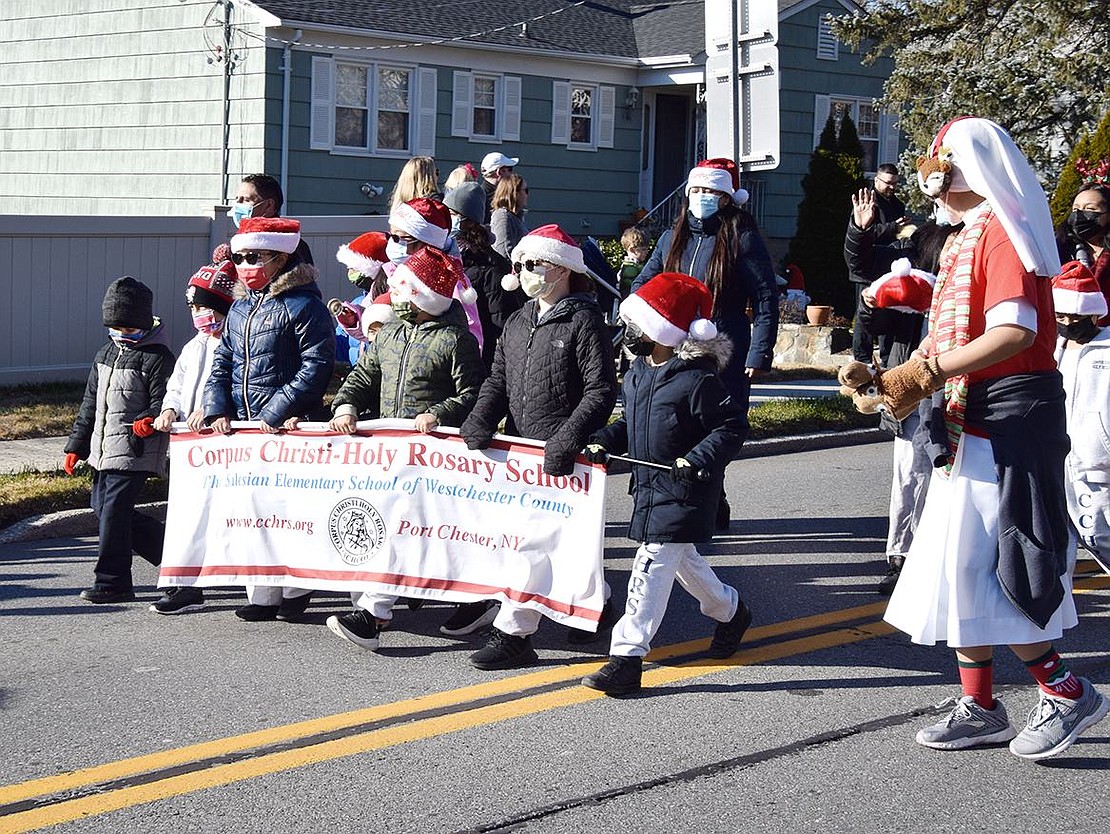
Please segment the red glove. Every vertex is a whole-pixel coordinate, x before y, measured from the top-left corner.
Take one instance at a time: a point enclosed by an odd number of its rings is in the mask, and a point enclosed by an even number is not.
[[[72,477],[75,473],[75,469],[80,459],[76,453],[66,453],[63,467],[66,474]]]
[[[132,425],[132,431],[137,437],[144,438],[151,436],[156,432],[153,426],[154,418],[148,416],[134,421]]]

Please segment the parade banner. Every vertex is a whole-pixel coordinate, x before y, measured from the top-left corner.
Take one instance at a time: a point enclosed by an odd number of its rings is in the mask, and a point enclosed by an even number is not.
[[[171,474],[160,586],[280,585],[338,591],[375,591],[403,596],[468,602],[486,599],[511,600],[571,626],[595,630],[603,604],[604,470],[579,460],[572,475],[555,477],[543,473],[543,443],[498,435],[488,450],[470,451],[454,429],[438,429],[429,435],[414,431],[412,421],[381,420],[360,423],[355,435],[332,433],[322,423],[279,434],[263,434],[254,423],[235,423],[230,435],[175,430],[171,440]]]

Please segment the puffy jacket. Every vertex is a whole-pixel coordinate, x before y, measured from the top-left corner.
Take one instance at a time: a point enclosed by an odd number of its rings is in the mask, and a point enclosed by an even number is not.
[[[531,300],[509,318],[496,348],[491,375],[483,384],[476,405],[460,430],[471,449],[487,447],[501,420],[508,415],[506,433],[546,442],[544,471],[553,475],[567,475],[573,470],[574,460],[590,435],[605,425],[616,402],[615,363],[613,349],[597,302],[585,295],[576,294],[563,298],[538,319],[538,301]]]
[[[160,414],[174,360],[163,325],[159,323],[136,345],[122,347],[111,341],[100,348],[95,356],[80,409],[65,448],[66,453],[74,453],[98,471],[130,471],[160,474],[164,471],[169,439],[167,434],[160,432],[146,438],[138,438],[132,431],[133,421],[145,417],[156,417]]]
[[[333,320],[323,302],[316,281],[316,268],[295,259],[262,291],[248,291],[231,305],[204,395],[204,413],[208,423],[221,415],[242,420],[261,420],[272,426],[278,426],[290,417],[308,415],[320,407],[333,371],[336,350]]]
[[[764,370],[771,369],[778,326],[778,293],[770,256],[760,233],[754,225],[740,233],[738,253],[717,304],[718,312],[714,319],[720,331],[731,338],[733,350],[729,365],[720,373],[730,391],[734,388],[733,380],[744,375],[744,369],[748,367]],[[702,221],[687,215],[691,235],[681,258],[681,271],[705,282],[707,269],[720,225],[720,219],[715,215]],[[664,269],[674,230],[668,230],[661,235],[648,262],[632,284],[633,292]],[[746,310],[750,302],[753,310],[754,322],[749,321]]]
[[[399,321],[387,323],[380,329],[338,391],[332,405],[335,413],[357,415],[366,411],[373,418],[413,418],[424,412],[434,414],[441,425],[458,427],[473,406],[484,376],[477,340],[468,329],[465,314],[456,300],[443,315],[432,320],[416,324]]]
[[[177,412],[177,419],[184,420],[195,410],[202,407],[204,390],[214,359],[216,349],[219,345],[220,339],[199,333],[186,344],[178,358],[168,384],[166,394],[163,400],[162,410],[173,409]]]
[[[670,472],[633,464],[629,489],[634,505],[628,536],[638,542],[701,542],[712,538],[718,502],[723,486],[725,466],[738,454],[748,433],[747,415],[728,399],[717,370],[726,365],[732,344],[725,336],[703,342],[688,340],[679,347],[674,358],[657,367],[642,359],[633,362],[623,382],[624,415],[589,439],[611,452],[670,466],[678,457],[684,457],[696,468],[708,471],[708,480],[689,483],[673,478]]]
[[[483,252],[468,247],[462,251],[462,261],[468,280],[479,296],[476,302],[483,333],[482,356],[487,372],[492,366],[496,343],[510,315],[523,306],[524,296],[518,291],[506,291],[501,284],[501,278],[511,271],[511,263],[491,248]]]

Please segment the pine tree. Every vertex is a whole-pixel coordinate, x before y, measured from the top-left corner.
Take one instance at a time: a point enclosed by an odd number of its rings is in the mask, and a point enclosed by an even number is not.
[[[1110,109],[1102,117],[1093,133],[1084,133],[1076,143],[1061,173],[1051,199],[1050,204],[1054,224],[1062,224],[1070,213],[1073,200],[1079,189],[1088,179],[1076,169],[1076,163],[1080,160],[1096,166],[1100,160],[1110,160]]]
[[[865,184],[862,173],[863,150],[856,128],[849,115],[842,115],[838,131],[835,114],[831,114],[822,132],[819,144],[812,154],[807,173],[802,181],[803,197],[798,207],[796,231],[786,257],[787,263],[796,263],[806,277],[806,288],[814,303],[832,305],[838,313],[849,317],[854,314],[855,291],[849,280],[843,252],[844,238],[851,211],[851,195]]]

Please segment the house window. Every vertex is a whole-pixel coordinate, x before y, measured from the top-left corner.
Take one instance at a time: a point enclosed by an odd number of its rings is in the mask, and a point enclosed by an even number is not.
[[[453,79],[452,123],[452,135],[466,138],[473,142],[499,143],[503,141],[519,141],[521,113],[521,78],[473,72],[455,71]]]
[[[823,60],[838,61],[839,42],[831,27],[831,17],[826,16],[819,19],[817,33],[817,45],[816,58]]]
[[[845,115],[850,116],[855,125],[864,153],[862,164],[865,174],[872,176],[879,164],[887,162],[897,163],[899,148],[899,133],[894,115],[882,113],[872,98],[837,95],[817,95],[815,101],[813,145],[817,147],[822,132],[830,115],[835,119],[838,129],[840,122]]]
[[[437,76],[435,69],[336,61],[327,57],[313,57],[312,66],[310,148],[341,153],[391,156],[434,155]]]
[[[553,82],[552,93],[552,143],[561,144],[572,150],[594,150],[614,147],[616,88],[576,82]]]

